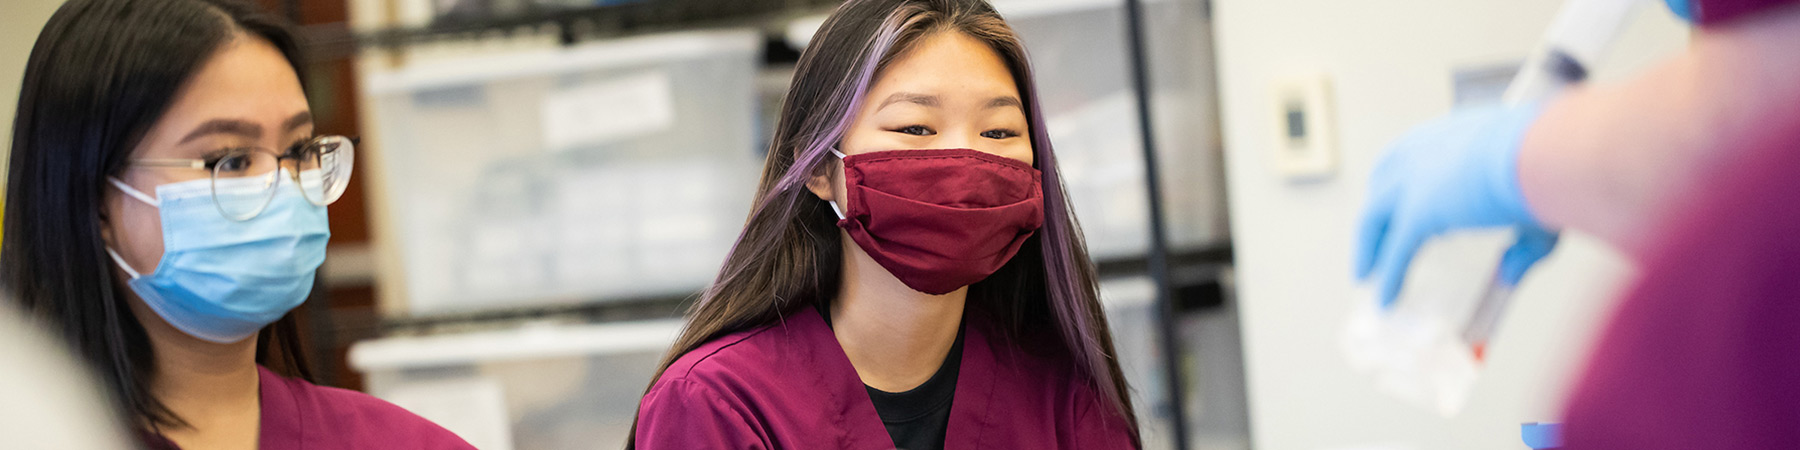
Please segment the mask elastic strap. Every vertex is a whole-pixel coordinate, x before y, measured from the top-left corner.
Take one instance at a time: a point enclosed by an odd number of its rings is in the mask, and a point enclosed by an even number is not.
[[[835,213],[840,220],[846,219],[846,217],[839,207],[838,203],[834,201],[828,201],[830,204],[834,213]]]
[[[141,201],[152,206],[160,208],[160,201],[142,192],[135,189],[116,178],[108,177],[108,181],[124,193]]]
[[[134,280],[140,278],[140,274],[136,271],[115,251],[110,247],[106,247],[106,251],[115,262]]]
[[[833,211],[841,221],[847,218],[842,211],[837,202],[833,201],[827,201],[831,204]],[[831,148],[830,152],[841,160],[842,160],[848,157],[836,148]]]

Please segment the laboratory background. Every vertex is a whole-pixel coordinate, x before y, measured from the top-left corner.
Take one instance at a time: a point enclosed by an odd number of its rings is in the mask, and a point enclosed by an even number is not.
[[[775,118],[799,54],[836,2],[829,0],[261,0],[262,5],[301,25],[310,59],[304,72],[319,133],[361,137],[353,185],[330,209],[332,242],[312,296],[299,312],[320,384],[368,392],[442,425],[478,448],[496,450],[578,449],[625,440],[640,397],[681,324],[681,314],[711,280],[745,219]],[[1556,421],[1575,375],[1631,270],[1623,255],[1574,232],[1519,288],[1464,402],[1449,414],[1394,395],[1355,363],[1350,318],[1373,297],[1352,275],[1353,233],[1370,172],[1385,146],[1415,124],[1466,106],[1497,102],[1565,2],[1555,0],[991,0],[1026,42],[1069,195],[1102,278],[1102,294],[1149,449],[1298,450],[1526,449],[1521,424]],[[1665,8],[1641,7],[1626,18],[1613,48],[1589,68],[1597,81],[1621,78],[1685,48],[1690,28]],[[8,142],[21,75],[35,36],[59,0],[6,0],[0,11],[0,124],[0,142]],[[1477,239],[1425,247],[1422,271],[1450,296],[1492,270],[1494,246]]]

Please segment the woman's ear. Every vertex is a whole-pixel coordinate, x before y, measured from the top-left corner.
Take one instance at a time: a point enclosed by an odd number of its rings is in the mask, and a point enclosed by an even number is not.
[[[826,170],[821,173],[816,173],[810,177],[806,184],[807,189],[813,193],[822,200],[827,201],[835,201],[835,193],[833,175],[842,171],[836,170]],[[835,169],[839,163],[835,161],[826,163],[826,167]]]
[[[104,245],[111,247],[116,246],[115,238],[113,228],[113,216],[112,212],[119,201],[119,196],[114,189],[107,189],[108,192],[102,195],[102,199],[99,210],[96,214],[96,221]]]

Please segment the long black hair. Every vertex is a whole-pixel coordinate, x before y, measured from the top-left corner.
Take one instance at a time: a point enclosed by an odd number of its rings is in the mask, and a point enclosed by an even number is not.
[[[0,242],[0,286],[38,319],[61,332],[75,351],[93,367],[132,425],[153,428],[186,424],[150,393],[155,358],[144,328],[132,317],[120,280],[115,280],[102,238],[107,177],[119,174],[127,166],[132,151],[164,114],[191,76],[227,43],[241,36],[258,36],[277,47],[299,74],[301,59],[296,36],[280,21],[236,0],[70,0],[55,13],[38,37],[27,64],[15,117],[6,194],[3,238]],[[311,380],[291,313],[259,334],[257,362]]]

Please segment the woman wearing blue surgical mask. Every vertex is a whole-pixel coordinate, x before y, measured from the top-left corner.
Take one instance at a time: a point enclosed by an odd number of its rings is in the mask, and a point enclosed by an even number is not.
[[[335,136],[316,136],[300,78],[295,37],[278,23],[233,0],[74,0],[62,6],[42,31],[27,65],[11,147],[4,231],[0,249],[0,283],[28,311],[63,334],[93,368],[149,447],[198,449],[469,448],[453,434],[399,408],[363,394],[310,385],[290,312],[308,298],[330,234],[325,207],[341,195],[352,173],[353,140]]]

